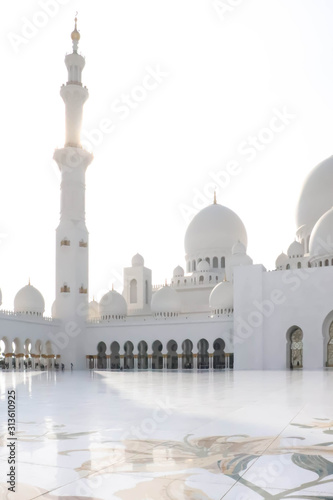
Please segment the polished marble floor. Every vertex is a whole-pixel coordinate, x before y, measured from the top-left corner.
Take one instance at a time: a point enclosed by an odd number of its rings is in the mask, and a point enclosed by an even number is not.
[[[214,373],[112,372],[58,372],[0,373],[0,499],[28,500],[37,498],[47,500],[66,499],[123,500],[182,500],[333,499],[333,371],[324,370],[309,372],[220,372]],[[16,493],[8,492],[6,478],[8,471],[7,390],[16,389],[17,400]]]

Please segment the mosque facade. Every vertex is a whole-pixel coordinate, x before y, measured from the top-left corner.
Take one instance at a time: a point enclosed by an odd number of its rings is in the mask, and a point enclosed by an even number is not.
[[[201,210],[190,223],[185,234],[185,264],[176,266],[168,284],[156,287],[152,282],[152,272],[139,254],[134,255],[131,264],[124,269],[124,288],[122,294],[112,289],[98,302],[89,300],[89,235],[85,221],[85,173],[94,157],[82,147],[80,140],[83,106],[88,97],[88,89],[81,83],[85,60],[78,52],[80,34],[75,26],[72,36],[73,51],[64,57],[69,79],[61,88],[60,94],[65,104],[66,135],[64,147],[55,151],[54,158],[61,173],[61,196],[60,219],[56,232],[56,289],[51,319],[44,316],[45,306],[43,296],[30,282],[16,294],[13,311],[0,310],[0,366],[4,369],[59,369],[63,363],[67,369],[73,363],[76,369],[141,370],[314,369],[333,367],[333,191],[333,156],[322,162],[310,173],[303,185],[297,208],[297,228],[295,240],[276,260],[276,268],[270,271],[260,264],[254,264],[247,252],[247,233],[243,223],[235,212],[217,203],[215,195],[212,204]]]

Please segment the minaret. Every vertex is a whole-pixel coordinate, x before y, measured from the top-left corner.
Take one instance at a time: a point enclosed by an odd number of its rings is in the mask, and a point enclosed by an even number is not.
[[[83,322],[88,311],[88,252],[89,248],[88,233],[85,222],[85,172],[94,157],[82,148],[80,140],[82,122],[83,106],[88,97],[88,89],[82,86],[81,75],[86,61],[78,52],[78,43],[80,39],[80,34],[77,29],[77,18],[75,18],[75,28],[71,35],[73,47],[73,52],[65,56],[65,62],[68,72],[68,82],[61,87],[60,94],[65,104],[66,130],[65,144],[63,148],[55,150],[54,159],[58,164],[61,174],[61,194],[60,223],[56,230],[56,299],[53,313],[55,317],[65,320],[77,318]]]

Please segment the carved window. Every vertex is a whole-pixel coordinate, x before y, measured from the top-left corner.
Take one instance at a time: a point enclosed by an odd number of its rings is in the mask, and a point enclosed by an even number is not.
[[[63,246],[70,246],[70,240],[66,239],[68,238],[66,237],[62,239],[60,245]]]

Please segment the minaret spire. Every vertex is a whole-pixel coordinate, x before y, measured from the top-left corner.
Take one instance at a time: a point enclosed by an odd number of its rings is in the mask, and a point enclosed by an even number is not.
[[[71,34],[71,38],[73,42],[73,53],[77,53],[78,45],[78,43],[80,39],[80,34],[77,29],[77,18],[78,12],[76,12],[75,22],[75,26],[73,31]]]
[[[64,148],[55,150],[54,159],[58,164],[61,174],[61,188],[60,221],[56,231],[56,291],[55,314],[57,318],[69,321],[74,321],[78,326],[85,318],[88,301],[88,265],[89,235],[86,227],[85,214],[85,172],[93,158],[92,154],[83,148],[80,141],[83,111],[83,107],[89,95],[87,88],[82,85],[82,71],[85,65],[85,58],[77,52],[80,34],[77,28],[77,17],[75,17],[75,25],[71,35],[73,46],[73,52],[66,55],[65,62],[68,72],[67,82],[61,86],[60,94],[65,104],[65,121],[66,127]]]

